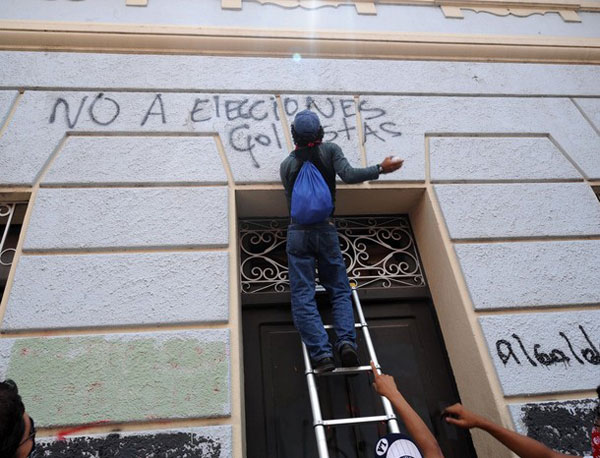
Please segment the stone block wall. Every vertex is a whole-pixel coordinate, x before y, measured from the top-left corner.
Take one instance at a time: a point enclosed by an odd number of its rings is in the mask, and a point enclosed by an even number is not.
[[[571,401],[542,402],[522,401],[526,397],[569,393],[578,398],[578,392],[593,394],[593,390],[600,381],[598,374],[600,363],[599,328],[600,274],[591,261],[600,253],[600,204],[591,186],[597,179],[597,168],[600,164],[598,126],[593,120],[598,99],[584,99],[588,110],[582,109],[578,99],[571,102],[573,121],[588,132],[588,161],[580,155],[584,148],[566,144],[573,140],[573,133],[559,134],[561,128],[573,129],[575,124],[551,127],[553,115],[549,112],[529,122],[522,119],[523,133],[546,116],[548,124],[538,128],[548,136],[487,138],[447,137],[439,136],[431,141],[431,176],[437,198],[496,372],[517,430],[565,453],[581,454],[591,452],[589,434],[594,400],[585,398]]]
[[[185,451],[196,456],[220,458],[233,456],[231,361],[230,342],[230,226],[228,177],[212,126],[207,134],[152,130],[136,134],[140,120],[108,95],[71,93],[73,97],[42,91],[24,91],[14,106],[14,114],[4,128],[2,182],[32,190],[28,222],[1,324],[0,374],[17,381],[29,412],[43,432],[65,427],[91,424],[106,431],[121,430],[121,425],[148,424],[147,431],[73,437],[65,442],[42,438],[41,449],[53,456],[81,456],[125,453],[179,456]],[[133,121],[125,133],[116,128],[94,131],[122,112]],[[175,421],[205,424],[201,427],[151,431],[154,425],[163,428]],[[0,108],[8,111],[16,100],[14,91],[3,91]],[[152,94],[149,101],[160,110],[162,96]],[[154,108],[148,110],[147,123],[152,121]],[[40,123],[40,132],[30,123]]]
[[[1,306],[0,376],[18,380],[29,412],[48,433],[62,426],[108,421],[100,436],[93,434],[58,444],[49,439],[47,450],[95,448],[101,442],[147,450],[149,436],[176,447],[197,447],[199,457],[242,456],[240,337],[235,191],[278,184],[279,164],[291,146],[288,128],[295,113],[309,104],[322,118],[326,139],[341,144],[354,167],[378,162],[391,153],[406,159],[402,172],[383,177],[384,187],[422,186],[435,199],[469,294],[469,307],[493,371],[501,408],[520,430],[544,439],[534,428],[538,410],[551,419],[575,405],[587,413],[600,364],[600,276],[594,267],[600,254],[600,205],[590,186],[600,184],[600,73],[597,68],[542,65],[380,61],[259,59],[180,56],[139,56],[3,52],[0,61],[10,71],[0,74],[0,190],[26,190],[32,195],[13,274]],[[127,429],[144,430],[107,436],[112,424]],[[586,452],[561,442],[559,449]]]

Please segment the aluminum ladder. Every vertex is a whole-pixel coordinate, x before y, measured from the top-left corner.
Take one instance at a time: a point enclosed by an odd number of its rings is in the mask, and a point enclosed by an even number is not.
[[[385,414],[378,416],[354,417],[324,420],[322,416],[316,383],[316,376],[324,376],[347,375],[371,371],[371,365],[343,368],[337,368],[333,371],[324,373],[314,372],[306,346],[302,342],[302,347],[305,365],[305,373],[307,380],[315,433],[319,458],[329,458],[329,454],[325,432],[325,427],[387,421],[389,432],[394,433],[400,432],[397,420],[389,400],[381,395],[383,407]],[[379,374],[381,372],[375,351],[355,286],[352,286],[352,298],[357,311],[359,322],[355,324],[355,328],[361,328],[364,336],[370,358],[374,363]],[[325,329],[331,329],[333,325],[326,325]]]

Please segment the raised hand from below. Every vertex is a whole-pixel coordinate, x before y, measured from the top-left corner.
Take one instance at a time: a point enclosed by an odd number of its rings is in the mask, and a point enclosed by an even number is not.
[[[466,409],[460,404],[454,404],[444,410],[445,421],[465,429],[476,428],[482,429],[490,434],[503,444],[522,458],[560,458],[571,457],[574,455],[566,455],[552,450],[541,443],[529,437],[518,434]]]
[[[462,428],[469,429],[480,426],[482,422],[483,418],[476,414],[468,410],[458,403],[457,403],[448,407],[444,411],[444,415],[447,422],[458,426]]]
[[[393,377],[385,374],[378,374],[378,372],[373,361],[370,362],[374,377],[373,387],[379,395],[384,396],[390,399],[399,393],[395,381]]]
[[[443,455],[436,439],[423,421],[410,405],[399,391],[393,377],[385,374],[378,374],[375,364],[371,360],[371,367],[373,372],[374,378],[373,386],[377,393],[388,398],[397,413],[404,423],[409,434],[413,439],[421,451],[424,458],[443,458]]]

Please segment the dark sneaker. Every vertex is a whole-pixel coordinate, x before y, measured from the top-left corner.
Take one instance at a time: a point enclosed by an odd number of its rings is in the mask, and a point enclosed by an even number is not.
[[[342,345],[339,351],[342,364],[342,367],[357,367],[360,365],[357,351],[348,343]]]
[[[325,372],[330,372],[334,370],[336,366],[335,365],[333,358],[329,357],[325,357],[314,363],[313,368],[315,371],[320,373]]]

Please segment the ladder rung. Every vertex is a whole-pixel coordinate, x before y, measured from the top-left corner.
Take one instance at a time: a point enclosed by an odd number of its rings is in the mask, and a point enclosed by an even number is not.
[[[325,426],[331,426],[348,425],[355,424],[376,422],[383,421],[387,421],[396,417],[391,418],[385,415],[380,416],[360,417],[352,417],[339,419],[323,420],[322,425]]]
[[[372,371],[371,366],[360,366],[356,367],[345,367],[337,368],[332,371],[326,372],[315,372],[315,375],[323,376],[342,375],[354,374],[362,372],[368,372]]]
[[[355,323],[354,326],[355,328],[368,327],[365,323],[364,325],[360,323]],[[324,328],[327,329],[333,329],[334,326],[332,325],[324,325]]]

